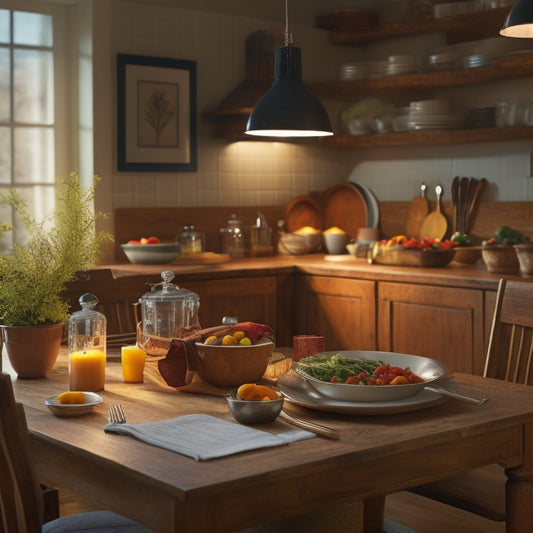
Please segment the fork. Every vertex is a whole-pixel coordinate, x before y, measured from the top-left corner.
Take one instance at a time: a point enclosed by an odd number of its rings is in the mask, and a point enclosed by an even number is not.
[[[111,423],[123,424],[126,423],[126,419],[124,411],[120,404],[116,404],[109,407],[108,421]]]

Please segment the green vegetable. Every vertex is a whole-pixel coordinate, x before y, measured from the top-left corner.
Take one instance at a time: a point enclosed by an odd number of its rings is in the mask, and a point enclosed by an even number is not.
[[[462,234],[458,232],[456,232],[451,238],[451,240],[457,242],[459,247],[467,246],[471,245],[468,237],[466,234]]]
[[[504,245],[511,245],[520,244],[526,242],[527,240],[520,232],[511,228],[507,226],[503,225],[496,229],[492,237],[496,240],[497,244]]]
[[[310,376],[322,381],[329,382],[334,376],[337,383],[344,383],[349,376],[357,376],[360,372],[365,372],[370,376],[384,362],[371,360],[357,359],[352,359],[344,357],[338,354],[331,357],[314,356],[303,359],[297,362],[296,367]]]

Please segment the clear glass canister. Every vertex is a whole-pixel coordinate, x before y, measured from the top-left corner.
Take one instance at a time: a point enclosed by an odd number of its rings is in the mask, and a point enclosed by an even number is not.
[[[205,234],[197,231],[196,230],[194,225],[188,224],[183,227],[183,232],[177,237],[181,247],[181,256],[188,256],[197,253],[203,253],[205,246]]]
[[[107,321],[105,315],[97,311],[98,298],[90,293],[86,293],[78,299],[82,310],[73,313],[68,322],[69,383],[70,390],[95,392],[104,389],[105,383],[106,353],[106,331]]]
[[[231,219],[227,222],[227,226],[220,230],[222,242],[222,252],[229,254],[231,259],[243,258],[245,255],[245,240],[243,230],[242,221],[238,220],[236,214],[233,214]]]
[[[137,342],[149,355],[165,355],[172,339],[185,337],[201,327],[198,319],[199,303],[199,295],[180,287],[171,282],[174,278],[174,272],[166,270],[161,275],[163,281],[152,286],[151,290],[142,296],[139,301],[141,305],[142,319],[141,337]]]

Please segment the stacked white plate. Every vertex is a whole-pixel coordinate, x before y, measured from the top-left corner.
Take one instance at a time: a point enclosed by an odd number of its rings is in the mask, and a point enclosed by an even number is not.
[[[460,64],[460,59],[457,53],[450,52],[448,53],[441,53],[430,55],[427,59],[428,67],[434,70],[439,71],[451,70],[459,68]]]
[[[341,65],[339,72],[339,79],[342,81],[349,81],[367,79],[368,77],[368,62],[352,62]]]
[[[463,68],[473,68],[483,66],[490,64],[492,57],[486,54],[474,54],[468,55],[463,57],[462,62]]]
[[[432,129],[449,129],[461,127],[464,123],[463,115],[454,110],[449,100],[443,99],[431,99],[433,100],[416,101],[410,102],[408,127],[413,130]]]
[[[413,73],[419,71],[419,67],[420,63],[419,58],[415,55],[391,55],[387,59],[386,75],[390,76],[397,75]]]

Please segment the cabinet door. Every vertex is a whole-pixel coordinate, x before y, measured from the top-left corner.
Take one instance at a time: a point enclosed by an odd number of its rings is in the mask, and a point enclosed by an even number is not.
[[[476,290],[384,282],[378,284],[378,350],[426,356],[441,361],[451,370],[466,373],[481,374],[483,369],[484,351],[484,333],[483,292]]]
[[[277,300],[276,295],[277,284],[274,276],[258,277],[212,280],[183,283],[183,287],[196,293],[200,298],[199,320],[202,327],[209,327],[221,324],[223,316],[232,316],[237,317],[239,321],[248,321],[267,324],[275,331],[277,326],[276,313]]]
[[[298,334],[313,334],[324,335],[326,339],[326,350],[376,350],[376,321],[375,282],[371,281],[315,276],[297,276],[296,329]]]

